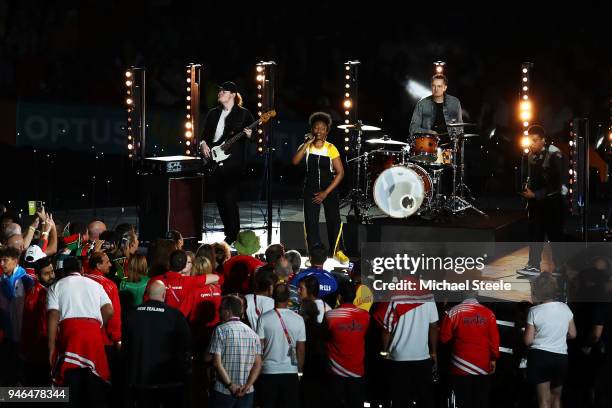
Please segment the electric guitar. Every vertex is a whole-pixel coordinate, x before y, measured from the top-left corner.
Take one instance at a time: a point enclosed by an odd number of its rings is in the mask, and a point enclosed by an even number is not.
[[[204,158],[204,165],[210,167],[213,171],[232,155],[227,153],[232,146],[236,142],[246,134],[243,130],[221,144],[210,149],[210,158]],[[246,129],[253,129],[259,125],[262,125],[266,123],[272,118],[276,116],[276,110],[270,110],[270,111],[263,113],[256,121],[249,125]]]

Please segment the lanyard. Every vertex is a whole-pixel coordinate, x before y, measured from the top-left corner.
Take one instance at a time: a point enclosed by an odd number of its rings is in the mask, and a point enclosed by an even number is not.
[[[280,314],[276,308],[274,310],[278,317],[281,323],[285,335],[288,342],[290,346],[292,346],[292,342],[286,327],[284,322]]]

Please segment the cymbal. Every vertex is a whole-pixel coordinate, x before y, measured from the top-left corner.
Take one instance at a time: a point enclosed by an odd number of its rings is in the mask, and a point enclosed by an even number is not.
[[[463,134],[464,139],[465,138],[478,137],[480,136],[477,134]]]
[[[357,123],[359,124],[346,124],[337,126],[337,128],[342,129],[354,129],[364,131],[379,131],[382,129],[381,128],[374,126],[361,124]]]
[[[383,138],[372,139],[366,140],[366,143],[373,144],[394,145],[400,145],[404,146],[409,144],[404,142],[403,142],[391,139],[392,138],[387,137],[383,137]]]
[[[439,133],[433,130],[422,130],[424,131],[415,132],[413,136],[420,135],[424,135],[441,136],[445,136],[449,134],[447,132]]]
[[[476,126],[476,124],[472,123],[450,123],[445,125],[448,127],[455,127],[472,126]]]

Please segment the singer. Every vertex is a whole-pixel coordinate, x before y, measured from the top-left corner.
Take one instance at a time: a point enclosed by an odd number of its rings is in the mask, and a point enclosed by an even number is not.
[[[306,170],[303,194],[303,205],[306,241],[309,252],[313,245],[321,242],[319,231],[319,217],[321,205],[323,204],[328,234],[330,255],[343,264],[349,263],[344,251],[342,239],[342,226],[339,208],[339,195],[337,189],[344,176],[344,168],[337,148],[326,140],[332,125],[332,120],[330,115],[324,112],[315,112],[310,116],[309,121],[311,132],[306,135],[306,140],[298,149],[292,160],[293,165],[298,165],[305,156]]]

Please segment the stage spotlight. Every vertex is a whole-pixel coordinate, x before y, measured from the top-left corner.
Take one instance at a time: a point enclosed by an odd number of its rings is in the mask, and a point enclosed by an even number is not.
[[[444,74],[445,68],[446,63],[443,61],[437,61],[433,63],[434,69],[434,74]]]
[[[346,109],[350,109],[352,107],[352,103],[350,99],[346,99],[344,102],[344,106]]]
[[[521,147],[523,148],[527,148],[530,146],[531,142],[531,141],[530,137],[526,136],[525,136],[521,138]]]
[[[418,100],[431,95],[431,88],[411,79],[409,79],[405,85],[405,88],[408,94],[409,94],[414,98]]]

